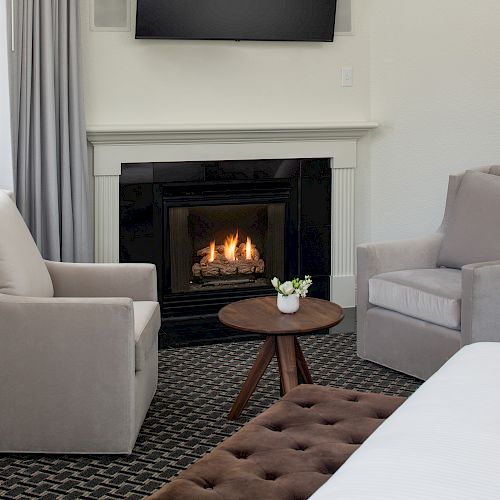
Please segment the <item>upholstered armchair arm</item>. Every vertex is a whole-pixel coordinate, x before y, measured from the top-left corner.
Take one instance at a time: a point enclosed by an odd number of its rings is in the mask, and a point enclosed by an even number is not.
[[[406,240],[364,244],[357,246],[357,307],[366,307],[368,303],[368,280],[373,276],[381,273],[408,269],[431,268],[436,267],[437,259],[442,238],[442,233],[435,233],[430,236]]]
[[[464,345],[476,342],[491,341],[500,341],[500,260],[488,262],[466,265],[462,267],[462,307],[461,311],[462,331],[462,344]]]
[[[357,299],[356,303],[357,321],[358,354],[364,358],[364,342],[366,313],[370,307],[368,299],[369,295],[368,280],[372,277],[381,273],[408,269],[431,268],[436,267],[438,255],[443,235],[439,233],[435,233],[429,236],[414,239],[364,244],[357,246]]]
[[[56,297],[127,297],[137,301],[157,301],[157,288],[156,267],[152,264],[97,264],[65,263],[45,261],[54,285],[54,293]]]
[[[107,443],[97,442],[103,424],[110,427],[109,442],[114,443],[134,433],[129,430],[133,424],[135,353],[132,300],[127,298],[31,298],[0,294],[0,402],[0,448],[4,451],[30,450],[36,452],[38,442],[50,439],[60,451],[86,452],[105,449]],[[96,440],[90,438],[82,445],[80,429],[96,429]],[[102,415],[113,419],[112,424],[102,421]],[[130,442],[121,452],[130,453]],[[44,428],[44,437],[37,431]]]
[[[406,240],[402,240],[373,243],[359,245],[357,249],[358,261],[358,273],[369,278],[374,275],[386,272],[410,269],[431,268],[436,267],[437,259],[443,235],[440,233],[435,233],[429,236]]]

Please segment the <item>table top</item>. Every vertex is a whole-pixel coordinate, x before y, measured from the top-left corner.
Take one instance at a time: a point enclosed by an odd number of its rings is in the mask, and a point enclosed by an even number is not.
[[[219,320],[225,325],[240,330],[269,335],[288,335],[292,334],[299,335],[334,326],[340,322],[344,316],[343,309],[337,304],[324,300],[312,298],[300,298],[300,308],[295,314],[284,314],[277,309],[276,296],[270,296],[243,300],[229,304],[219,311]]]

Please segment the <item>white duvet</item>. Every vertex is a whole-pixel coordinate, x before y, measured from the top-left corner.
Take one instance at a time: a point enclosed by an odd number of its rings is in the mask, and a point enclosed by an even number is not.
[[[329,481],[312,496],[310,500],[500,500],[500,343],[479,343],[463,348],[454,356],[391,416],[370,437],[332,477]]]

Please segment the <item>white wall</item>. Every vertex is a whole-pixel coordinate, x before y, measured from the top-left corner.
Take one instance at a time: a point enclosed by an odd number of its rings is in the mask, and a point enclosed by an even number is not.
[[[353,25],[357,36],[337,36],[334,43],[196,41],[134,40],[135,27],[129,32],[94,32],[89,30],[88,0],[84,0],[83,15],[84,48],[86,56],[86,110],[88,125],[119,124],[185,124],[323,122],[367,119],[369,114],[368,89],[367,0],[353,0]],[[356,85],[352,88],[341,88],[340,75],[341,66],[353,66]],[[135,14],[135,0],[132,0],[132,13]]]
[[[10,114],[9,84],[8,71],[8,55],[10,48],[7,32],[7,24],[10,20],[7,19],[6,0],[0,0],[0,111],[0,189],[13,190],[12,161],[12,150]]]
[[[382,125],[371,138],[371,239],[376,240],[411,237],[434,231],[441,219],[449,174],[470,167],[500,162],[500,32],[498,25],[500,18],[500,2],[493,0],[474,2],[467,0],[373,0],[370,9],[370,83],[371,117]]]
[[[87,121],[91,125],[118,124],[187,124],[309,122],[371,119],[380,123],[381,127],[359,143],[359,165],[357,173],[357,241],[364,241],[411,237],[434,231],[441,219],[449,173],[472,166],[500,162],[500,31],[497,25],[500,18],[500,1],[490,0],[472,3],[467,0],[352,0],[354,36],[337,36],[334,44],[234,42],[135,41],[132,32],[105,33],[88,31],[88,10],[83,8],[86,62]],[[340,87],[341,66],[354,66],[354,88]]]
[[[353,35],[335,35],[334,43],[165,41],[134,40],[134,23],[130,32],[96,32],[89,29],[89,0],[82,0],[82,24],[86,73],[86,118],[89,126],[121,124],[181,125],[186,124],[232,124],[323,122],[367,120],[369,116],[368,5],[374,0],[352,0],[352,17]],[[369,141],[363,139],[359,148],[357,184],[357,240],[364,241],[370,240]],[[347,88],[341,86],[341,66],[354,67],[354,87]],[[133,15],[137,1],[131,0]]]

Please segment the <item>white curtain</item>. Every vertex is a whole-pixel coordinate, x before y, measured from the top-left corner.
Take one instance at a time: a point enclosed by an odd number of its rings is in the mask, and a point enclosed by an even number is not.
[[[92,250],[89,185],[90,181],[87,162],[87,149],[83,99],[83,86],[81,64],[80,18],[80,0],[14,0],[14,40],[15,48],[11,62],[11,92],[13,115],[12,125],[13,129],[14,183],[17,204],[32,233],[43,256],[49,260],[82,262],[92,260]]]

